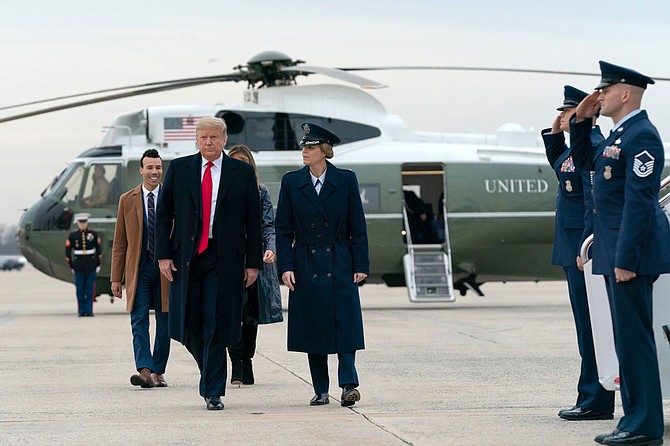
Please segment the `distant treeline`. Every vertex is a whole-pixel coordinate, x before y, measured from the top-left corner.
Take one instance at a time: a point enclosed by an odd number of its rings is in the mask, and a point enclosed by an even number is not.
[[[10,225],[4,223],[0,223],[0,255],[16,255],[21,254],[17,244],[16,235],[18,231],[18,225],[14,224]]]

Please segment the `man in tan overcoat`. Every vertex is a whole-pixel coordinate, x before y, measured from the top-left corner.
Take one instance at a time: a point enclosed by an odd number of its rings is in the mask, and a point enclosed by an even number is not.
[[[138,374],[131,375],[130,383],[141,388],[167,387],[164,374],[169,354],[170,340],[168,332],[168,310],[169,282],[159,271],[155,256],[156,249],[155,240],[156,205],[160,191],[162,172],[162,161],[156,149],[147,149],[140,160],[140,172],[144,182],[120,197],[112,251],[111,282],[112,293],[118,298],[122,298],[122,284],[125,280],[127,301],[126,310],[130,312],[135,363]],[[151,350],[149,328],[149,311],[155,308],[156,333],[153,354]]]

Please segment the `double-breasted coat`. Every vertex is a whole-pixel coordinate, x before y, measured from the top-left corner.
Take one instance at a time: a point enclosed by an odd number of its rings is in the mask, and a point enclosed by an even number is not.
[[[113,243],[110,282],[125,282],[126,290],[126,310],[130,313],[133,309],[139,273],[139,264],[142,257],[142,242],[145,226],[145,216],[142,184],[120,196]],[[169,281],[161,274],[161,305],[163,313],[168,311],[169,295]]]
[[[314,190],[308,167],[285,174],[282,179],[275,223],[279,274],[293,270],[295,277],[295,290],[289,293],[288,350],[319,354],[341,353],[364,349],[363,325],[358,286],[353,281],[354,272],[369,273],[369,262],[367,228],[356,175],[352,171],[340,169],[328,162],[324,183],[319,194]]]
[[[219,341],[225,346],[232,345],[240,339],[245,268],[263,268],[262,253],[260,204],[255,172],[249,164],[230,158],[224,152],[219,186],[212,229],[217,266],[220,271],[218,290],[217,313]],[[170,286],[169,315],[170,337],[184,344],[186,305],[188,297],[189,272],[193,262],[202,227],[201,172],[202,156],[198,153],[172,160],[169,164],[157,206],[157,234],[156,257],[160,259],[172,259],[177,270],[173,272],[173,281]]]

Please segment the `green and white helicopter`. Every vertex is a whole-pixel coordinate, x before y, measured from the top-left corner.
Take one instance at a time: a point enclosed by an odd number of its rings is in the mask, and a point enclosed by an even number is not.
[[[245,144],[255,151],[260,180],[268,186],[275,206],[282,174],[302,166],[298,142],[302,135],[300,123],[308,121],[325,126],[343,139],[335,149],[335,164],[357,172],[368,225],[371,273],[366,282],[408,287],[409,299],[416,302],[454,301],[457,290],[462,296],[469,289],[483,296],[479,285],[489,281],[554,280],[563,278],[563,271],[550,265],[553,236],[556,178],[546,159],[538,132],[527,132],[517,124],[505,124],[493,135],[414,132],[397,116],[388,114],[380,102],[360,88],[334,84],[296,85],[296,76],[322,73],[367,88],[379,88],[383,85],[352,73],[358,70],[400,69],[448,69],[483,70],[479,68],[453,67],[402,67],[328,68],[309,66],[280,52],[268,51],[254,56],[246,65],[235,67],[231,74],[176,80],[105,90],[8,107],[34,106],[54,100],[77,100],[73,102],[0,118],[0,122],[127,97],[217,82],[247,81],[241,105],[186,105],[150,107],[119,115],[113,120],[99,145],[79,154],[20,217],[18,238],[21,251],[28,261],[45,274],[66,281],[73,281],[63,257],[65,237],[75,228],[74,213],[90,212],[89,225],[100,233],[105,253],[96,286],[97,294],[109,293],[110,255],[119,195],[141,183],[138,160],[147,148],[157,148],[165,162],[195,152],[195,123],[202,116],[222,117],[228,125],[229,145]],[[103,172],[110,191],[105,203],[90,203],[94,171]],[[548,72],[537,70],[483,69],[498,71]],[[561,74],[596,75],[592,73],[551,72]]]

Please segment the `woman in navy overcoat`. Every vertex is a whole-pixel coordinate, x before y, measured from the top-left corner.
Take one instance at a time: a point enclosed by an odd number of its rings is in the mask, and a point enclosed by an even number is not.
[[[338,381],[342,389],[341,406],[350,406],[360,399],[354,351],[364,349],[363,325],[358,285],[369,273],[367,228],[356,175],[352,171],[338,168],[326,160],[333,157],[332,146],[340,142],[339,138],[329,131],[314,124],[306,123],[302,125],[305,135],[301,142],[305,168],[285,174],[282,180],[275,223],[279,272],[285,285],[289,288],[288,351],[307,352],[315,395],[309,405],[329,404],[327,354],[339,354]]]

